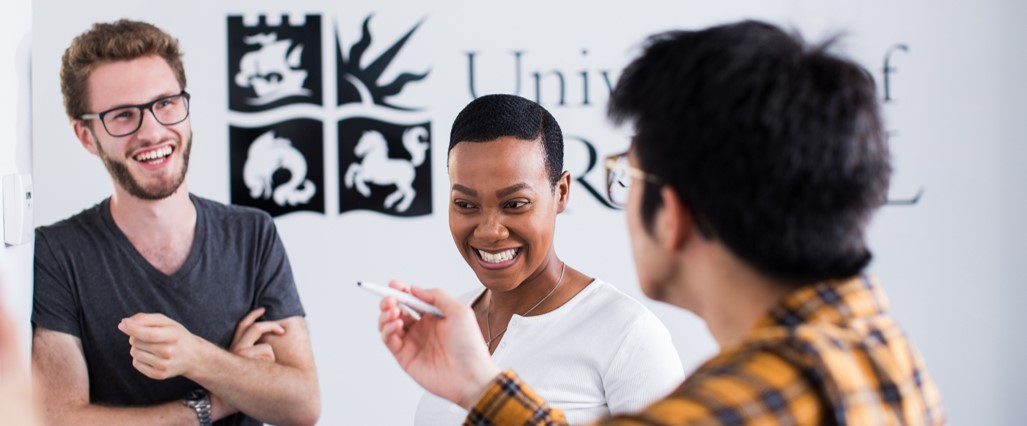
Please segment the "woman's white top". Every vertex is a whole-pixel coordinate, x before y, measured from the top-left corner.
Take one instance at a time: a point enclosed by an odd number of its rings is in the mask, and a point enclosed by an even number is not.
[[[678,353],[664,324],[642,304],[611,285],[597,279],[556,310],[541,315],[525,317],[514,315],[491,358],[502,369],[511,368],[552,406],[563,410],[570,424],[580,424],[610,415],[637,411],[667,395],[684,380],[684,374]],[[426,391],[415,413],[415,426],[437,425],[452,426],[462,424],[467,412],[460,407]],[[483,287],[460,298],[469,305],[484,292]]]

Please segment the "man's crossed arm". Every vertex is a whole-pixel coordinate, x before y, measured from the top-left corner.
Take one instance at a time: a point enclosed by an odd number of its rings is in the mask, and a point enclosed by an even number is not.
[[[122,321],[117,327],[129,337],[134,368],[156,381],[183,375],[211,392],[212,417],[216,420],[240,411],[261,421],[277,424],[315,424],[320,414],[320,396],[308,332],[303,317],[292,317],[277,321],[256,322],[264,310],[258,309],[247,315],[237,327],[229,351],[194,335],[176,322],[160,314],[137,314]],[[149,407],[108,407],[89,403],[88,371],[79,338],[37,326],[33,341],[33,373],[41,390],[47,422],[58,424],[196,424],[196,413],[177,400]]]

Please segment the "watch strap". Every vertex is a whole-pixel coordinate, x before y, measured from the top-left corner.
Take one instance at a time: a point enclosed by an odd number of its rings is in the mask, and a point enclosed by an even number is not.
[[[183,404],[193,409],[196,413],[198,420],[200,426],[212,426],[211,410],[212,408],[209,393],[202,389],[198,389],[189,393],[183,400]]]

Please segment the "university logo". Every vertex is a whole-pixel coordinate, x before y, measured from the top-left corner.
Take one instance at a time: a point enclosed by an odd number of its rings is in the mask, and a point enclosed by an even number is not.
[[[429,73],[401,73],[391,81],[382,82],[382,75],[421,23],[416,24],[373,60],[363,54],[371,46],[370,17],[364,18],[361,37],[346,50],[336,28],[336,60],[328,63],[328,75],[337,75],[335,101],[326,100],[322,79],[322,20],[319,15],[282,16],[228,16],[228,64],[231,203],[261,208],[275,216],[298,211],[326,212],[325,160],[337,160],[338,213],[361,209],[399,216],[414,216],[431,214],[431,123],[426,111],[414,107],[397,105],[392,100],[407,84],[425,79]],[[325,159],[325,146],[337,146],[337,158]],[[325,136],[328,125],[335,126],[335,137]]]

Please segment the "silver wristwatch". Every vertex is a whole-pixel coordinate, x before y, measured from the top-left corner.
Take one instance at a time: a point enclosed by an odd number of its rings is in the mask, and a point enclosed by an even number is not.
[[[195,410],[200,426],[212,426],[211,409],[211,404],[210,397],[207,391],[203,389],[198,389],[188,393],[183,400],[183,404]]]

